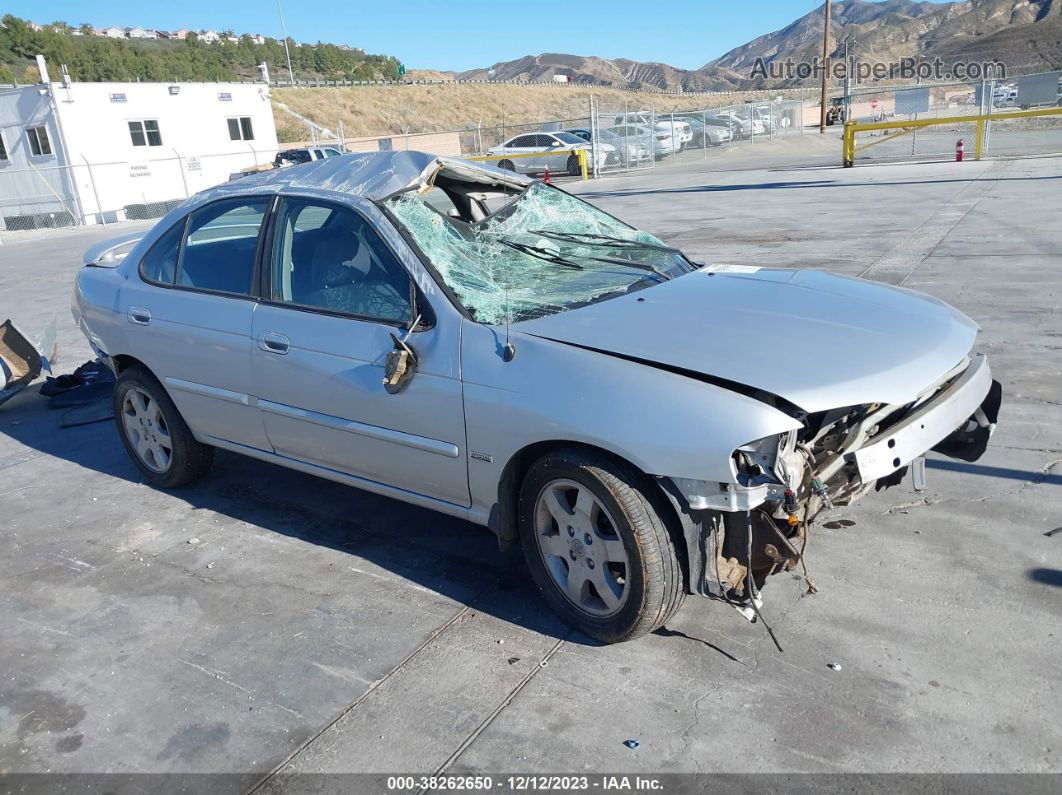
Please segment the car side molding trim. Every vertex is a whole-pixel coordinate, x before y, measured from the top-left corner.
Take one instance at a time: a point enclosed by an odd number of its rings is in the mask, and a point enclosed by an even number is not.
[[[250,407],[255,405],[255,397],[246,394],[201,384],[177,378],[167,377],[163,379],[166,386],[176,390],[217,399]]]
[[[458,458],[460,454],[459,447],[451,443],[333,416],[294,407],[265,400],[258,400],[258,406],[262,411],[307,422],[331,429],[343,431],[378,440],[396,444],[449,458]]]

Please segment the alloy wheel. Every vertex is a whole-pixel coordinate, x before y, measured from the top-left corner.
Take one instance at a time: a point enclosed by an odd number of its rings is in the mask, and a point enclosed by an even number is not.
[[[161,474],[167,472],[172,464],[173,446],[168,427],[157,402],[145,391],[137,387],[132,387],[125,394],[122,405],[122,421],[128,440],[142,463],[151,470]]]
[[[553,480],[543,488],[536,501],[534,516],[535,540],[546,569],[557,588],[577,608],[594,616],[605,617],[618,613],[626,602],[629,590],[629,559],[615,521],[607,509],[587,487],[572,480]]]

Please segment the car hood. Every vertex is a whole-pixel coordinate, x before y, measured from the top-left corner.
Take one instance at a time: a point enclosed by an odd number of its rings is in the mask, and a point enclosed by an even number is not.
[[[742,272],[700,270],[641,291],[588,306],[516,324],[513,328],[544,338],[701,375],[771,393],[808,412],[870,403],[905,404],[913,401],[968,355],[979,329],[973,321],[945,303],[913,291],[816,271],[746,269]]]

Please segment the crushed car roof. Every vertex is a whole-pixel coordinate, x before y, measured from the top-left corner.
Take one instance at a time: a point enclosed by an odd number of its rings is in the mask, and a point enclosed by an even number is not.
[[[442,170],[458,173],[466,180],[488,184],[504,183],[523,186],[532,180],[488,165],[417,151],[385,151],[348,154],[250,175],[214,189],[208,193],[224,194],[269,186],[278,189],[286,187],[331,191],[376,200],[381,200],[399,191],[416,186],[428,186],[435,175]]]

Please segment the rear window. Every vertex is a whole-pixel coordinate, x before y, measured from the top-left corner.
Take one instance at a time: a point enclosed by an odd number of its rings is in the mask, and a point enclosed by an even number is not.
[[[250,294],[259,235],[268,204],[264,197],[221,201],[204,207],[191,215],[180,261],[177,284],[185,287],[239,294]]]
[[[149,250],[141,260],[140,271],[143,278],[151,281],[170,284],[174,282],[185,222],[182,220],[169,229]]]

